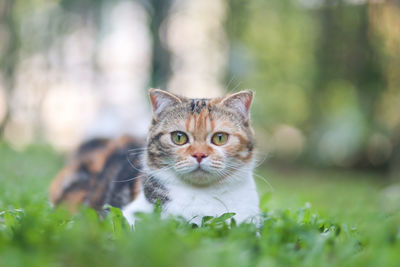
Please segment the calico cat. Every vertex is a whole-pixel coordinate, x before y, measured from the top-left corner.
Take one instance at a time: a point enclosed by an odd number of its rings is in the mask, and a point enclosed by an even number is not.
[[[152,212],[155,204],[159,200],[163,216],[173,215],[180,216],[193,223],[200,224],[203,216],[217,216],[232,211],[237,222],[249,221],[256,217],[259,212],[259,201],[253,176],[254,162],[254,133],[250,124],[249,111],[253,96],[252,91],[242,91],[222,98],[206,99],[191,99],[179,96],[157,89],[150,89],[149,94],[153,109],[153,117],[145,147],[141,149],[143,142],[128,136],[124,136],[117,140],[99,139],[93,140],[81,146],[70,164],[59,173],[52,183],[50,189],[50,199],[53,204],[63,203],[71,210],[75,210],[82,202],[100,211],[105,203],[122,208],[123,214],[130,224],[134,224],[136,212]]]

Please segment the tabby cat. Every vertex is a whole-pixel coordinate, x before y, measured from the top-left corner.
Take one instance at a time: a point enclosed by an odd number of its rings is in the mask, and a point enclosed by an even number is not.
[[[100,211],[105,204],[122,208],[123,213],[130,224],[134,224],[136,212],[152,212],[156,202],[160,203],[163,216],[173,215],[180,216],[193,223],[200,224],[203,216],[217,216],[232,211],[237,222],[250,221],[259,213],[259,202],[253,177],[254,161],[254,133],[250,125],[249,111],[253,96],[252,91],[242,91],[222,98],[206,99],[191,99],[179,96],[157,89],[150,89],[149,94],[153,109],[153,117],[146,143],[128,136],[123,136],[117,140],[99,139],[92,140],[82,145],[71,162],[55,178],[50,187],[50,200],[54,205],[62,203],[73,212],[82,202]]]

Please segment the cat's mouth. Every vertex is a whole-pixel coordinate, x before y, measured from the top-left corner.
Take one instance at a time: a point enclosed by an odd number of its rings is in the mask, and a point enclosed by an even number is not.
[[[209,173],[209,171],[205,169],[200,165],[198,165],[197,168],[192,171],[192,173]]]

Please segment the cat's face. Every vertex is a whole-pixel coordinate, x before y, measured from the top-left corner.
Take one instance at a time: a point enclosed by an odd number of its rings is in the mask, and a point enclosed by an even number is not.
[[[160,172],[170,173],[191,184],[199,186],[206,186],[225,179],[235,173],[242,171],[247,166],[251,166],[253,158],[254,135],[249,123],[249,110],[253,94],[249,91],[243,91],[224,98],[214,99],[189,99],[173,95],[164,91],[154,89],[149,92],[153,107],[153,121],[149,132],[147,145],[146,162],[149,169],[155,173]]]

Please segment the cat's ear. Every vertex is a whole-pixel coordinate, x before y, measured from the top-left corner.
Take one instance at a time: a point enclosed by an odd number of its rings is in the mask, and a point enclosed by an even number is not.
[[[228,96],[224,98],[221,102],[223,105],[233,109],[237,111],[243,116],[246,121],[249,119],[249,114],[250,108],[253,98],[254,93],[252,91],[246,90],[245,91],[241,91],[237,93]]]
[[[174,95],[165,91],[159,89],[155,89],[153,88],[149,90],[149,94],[153,109],[153,115],[156,120],[159,116],[165,109],[167,107],[182,103],[181,99]]]

